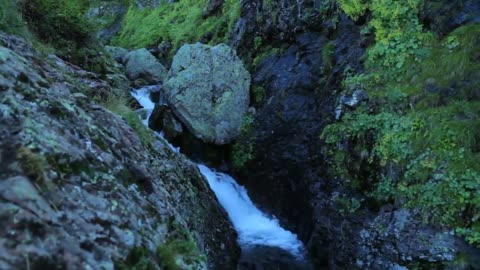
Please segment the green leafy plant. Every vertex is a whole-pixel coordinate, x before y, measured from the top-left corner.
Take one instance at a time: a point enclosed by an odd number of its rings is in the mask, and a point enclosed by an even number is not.
[[[368,60],[367,65],[372,68],[377,68],[380,66],[392,68],[388,76],[395,76],[398,69],[401,69],[409,59],[415,59],[420,60],[423,56],[422,51],[430,38],[429,34],[423,32],[422,27],[418,19],[418,14],[423,4],[423,0],[396,1],[397,0],[338,0],[343,11],[355,21],[369,10],[371,14],[368,24],[368,30],[373,29],[376,40],[375,44],[368,49]]]
[[[418,209],[426,222],[443,225],[453,229],[473,245],[480,246],[479,235],[480,202],[478,194],[480,190],[480,154],[479,150],[480,134],[480,102],[470,97],[479,86],[480,64],[473,56],[479,53],[480,25],[461,26],[442,40],[431,40],[429,45],[430,53],[426,54],[421,62],[417,62],[413,59],[408,59],[403,67],[387,66],[382,70],[369,67],[363,75],[346,72],[343,86],[346,90],[358,88],[365,89],[376,109],[372,110],[364,104],[355,110],[346,113],[341,121],[326,127],[321,136],[329,146],[328,151],[334,172],[337,176],[356,184],[355,187],[377,202],[395,202],[406,207]],[[452,44],[450,48],[444,44]],[[396,72],[397,76],[390,76]]]

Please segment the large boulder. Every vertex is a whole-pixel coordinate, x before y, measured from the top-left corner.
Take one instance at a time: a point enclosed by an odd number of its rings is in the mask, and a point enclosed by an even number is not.
[[[130,52],[124,56],[124,61],[127,77],[132,80],[143,79],[147,82],[151,84],[155,84],[163,81],[167,74],[167,70],[147,49],[143,48]]]
[[[242,119],[248,108],[250,76],[240,60],[232,49],[223,44],[212,47],[204,44],[197,43],[182,46],[174,57],[170,72],[164,87],[169,103],[173,111],[194,136],[208,143],[214,143],[220,145],[229,143],[239,135]]]

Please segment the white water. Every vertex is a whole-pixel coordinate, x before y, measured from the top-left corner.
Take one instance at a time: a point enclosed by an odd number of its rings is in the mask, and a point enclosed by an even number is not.
[[[151,87],[146,86],[148,87],[139,88],[131,92],[131,94],[139,103],[144,109],[145,110],[147,114],[145,118],[143,119],[142,120],[143,124],[147,126],[148,128],[148,120],[150,117],[153,111],[154,110],[155,104],[150,98]]]
[[[242,247],[258,245],[277,247],[288,251],[297,257],[301,257],[304,249],[302,242],[298,240],[296,235],[282,228],[279,224],[278,220],[268,217],[255,206],[249,197],[245,188],[237,184],[235,180],[227,174],[216,172],[209,168],[203,165],[198,165],[200,171],[206,178],[211,189],[213,190],[221,204],[227,212],[239,236],[239,242]],[[149,96],[151,88],[145,87],[131,92],[132,96],[143,106],[147,113],[146,119],[142,119],[143,123],[148,127],[148,120],[152,113],[155,105],[151,100]],[[161,134],[157,133],[160,137],[170,145],[174,150],[179,151],[166,141]]]
[[[142,118],[142,122],[147,128],[148,126],[148,122],[151,115],[155,107],[155,103],[150,99],[150,93],[153,89],[157,89],[157,86],[147,86],[142,88],[138,89],[132,91],[131,94],[139,103],[143,108],[143,109],[146,113],[146,114],[145,118]],[[175,152],[179,152],[180,151],[179,147],[176,147],[171,144],[164,138],[163,133],[164,132],[158,132],[154,131],[155,136],[168,144],[167,145]]]
[[[296,235],[284,229],[279,225],[278,220],[268,217],[257,208],[250,199],[245,188],[236,183],[234,179],[227,174],[216,172],[203,165],[199,165],[200,172],[206,177],[211,188],[213,190],[222,206],[225,208],[239,236],[239,243],[243,246],[261,245],[278,247],[288,251],[294,255],[301,256],[303,249],[303,244],[298,239]]]

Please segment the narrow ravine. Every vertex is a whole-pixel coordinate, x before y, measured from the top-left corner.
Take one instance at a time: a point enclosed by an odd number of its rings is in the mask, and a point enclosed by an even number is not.
[[[239,236],[238,241],[244,252],[244,256],[249,253],[247,261],[256,260],[251,258],[253,252],[255,256],[263,257],[267,254],[287,260],[289,265],[293,262],[303,264],[305,260],[305,249],[303,244],[295,234],[281,227],[278,221],[259,210],[254,204],[249,197],[246,189],[238,184],[232,177],[227,174],[218,172],[213,169],[199,163],[198,167],[200,171],[205,177],[220,203],[226,211]],[[143,122],[148,128],[148,121],[156,104],[150,98],[151,87],[148,86],[132,91],[132,95],[145,110]],[[162,139],[166,141],[161,134],[157,133]],[[168,144],[174,149],[174,145]]]

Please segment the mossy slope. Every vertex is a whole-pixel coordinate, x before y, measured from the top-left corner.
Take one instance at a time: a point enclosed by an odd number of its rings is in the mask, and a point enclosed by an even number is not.
[[[480,158],[480,71],[480,24],[464,25],[441,39],[423,30],[417,18],[422,1],[408,1],[408,5],[399,6],[387,0],[366,1],[340,1],[345,12],[356,20],[368,10],[372,14],[366,27],[374,32],[376,40],[366,55],[366,72],[359,74],[346,74],[344,88],[346,92],[359,88],[368,91],[371,100],[354,111],[347,112],[341,121],[327,127],[322,135],[329,146],[328,150],[336,175],[346,180],[380,204],[390,202],[420,210],[426,221],[452,228],[472,244],[480,247],[480,166],[478,162]],[[392,7],[388,12],[384,10],[387,6]]]
[[[184,43],[191,43],[199,41],[210,42],[213,44],[225,41],[229,32],[240,15],[239,0],[228,0],[224,3],[221,15],[205,17],[204,12],[208,2],[207,0],[182,0],[169,4],[165,3],[154,9],[141,9],[136,6],[132,5],[129,10],[125,18],[123,27],[119,35],[112,40],[113,45],[130,48],[138,48],[156,45],[162,42],[172,42],[174,49],[179,47]]]

